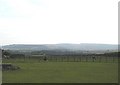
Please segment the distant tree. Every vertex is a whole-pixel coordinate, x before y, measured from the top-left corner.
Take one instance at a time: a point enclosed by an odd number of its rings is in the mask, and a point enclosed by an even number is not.
[[[5,55],[10,55],[10,53],[6,50],[2,50],[2,54]]]
[[[10,52],[7,50],[2,50],[2,57],[5,58],[9,58],[10,56]]]

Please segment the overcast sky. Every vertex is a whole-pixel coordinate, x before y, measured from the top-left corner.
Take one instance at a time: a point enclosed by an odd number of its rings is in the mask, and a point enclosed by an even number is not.
[[[118,42],[118,1],[120,0],[0,0],[0,45],[15,44],[45,44],[66,43],[96,43],[113,44],[117,44]]]

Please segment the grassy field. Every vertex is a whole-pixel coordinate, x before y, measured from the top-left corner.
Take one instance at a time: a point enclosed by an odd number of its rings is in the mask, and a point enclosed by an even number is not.
[[[32,63],[28,62],[30,63],[13,62],[13,65],[16,65],[20,67],[21,69],[13,71],[3,71],[3,83],[117,83],[118,81],[118,67],[117,63],[108,63],[90,62],[39,62],[35,63],[35,62]]]

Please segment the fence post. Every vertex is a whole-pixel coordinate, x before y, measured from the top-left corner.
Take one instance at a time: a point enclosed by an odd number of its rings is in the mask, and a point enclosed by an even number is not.
[[[74,63],[75,61],[75,56],[73,56],[74,58]]]
[[[86,63],[88,60],[86,55],[86,57]]]
[[[52,61],[52,56],[50,56],[50,61]]]
[[[80,59],[80,63],[81,61],[81,56],[79,57]]]
[[[79,56],[77,56],[77,62],[79,62]]]
[[[25,60],[25,54],[24,56],[24,62]]]
[[[106,63],[107,61],[107,55],[106,57]]]
[[[79,63],[79,56],[77,56],[77,60]]]
[[[92,56],[92,59],[94,63],[94,56]]]
[[[99,56],[99,62],[101,62],[101,56]]]
[[[69,56],[67,56],[67,62],[69,62]]]
[[[63,56],[61,56],[61,60],[63,63]]]
[[[114,55],[113,57],[113,64],[114,62]]]

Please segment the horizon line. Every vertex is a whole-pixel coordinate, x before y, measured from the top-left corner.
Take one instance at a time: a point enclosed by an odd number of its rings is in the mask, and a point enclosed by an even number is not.
[[[120,45],[117,43],[118,44],[113,43],[115,44],[111,43],[39,43],[41,44],[35,43],[37,44],[33,43],[17,43],[13,44],[8,44],[0,45],[1,46],[14,45],[48,45],[61,44],[98,44],[111,45]]]

